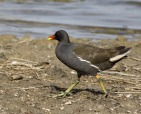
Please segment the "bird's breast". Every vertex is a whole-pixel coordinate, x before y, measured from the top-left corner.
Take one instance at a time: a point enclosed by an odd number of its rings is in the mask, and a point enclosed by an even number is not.
[[[65,50],[64,50],[60,48],[59,50],[59,47],[56,51],[56,55],[59,60],[67,66],[72,69],[77,71],[78,72],[83,72],[83,74],[92,74],[94,75],[98,72],[100,72],[100,69],[96,66],[92,64],[88,61],[83,59],[84,58],[81,58],[74,54],[72,50],[71,49]]]

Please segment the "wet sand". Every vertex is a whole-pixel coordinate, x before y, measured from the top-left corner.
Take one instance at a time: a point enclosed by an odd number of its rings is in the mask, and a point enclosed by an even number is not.
[[[130,47],[132,47],[132,50],[128,57],[115,65],[112,69],[100,74],[104,81],[105,85],[110,92],[109,96],[106,99],[103,94],[99,84],[94,76],[83,76],[80,83],[72,92],[73,95],[64,98],[58,99],[52,98],[52,96],[61,92],[65,90],[75,81],[76,77],[76,73],[61,63],[56,57],[54,52],[57,42],[55,41],[47,41],[47,38],[30,39],[32,38],[26,36],[20,39],[13,35],[0,35],[0,114],[140,114],[141,112],[141,48],[141,39],[133,41],[128,41],[125,37],[121,36],[113,40],[100,40],[92,41],[88,39],[77,39],[71,38],[71,42],[84,43],[94,45],[105,48],[123,45]]]

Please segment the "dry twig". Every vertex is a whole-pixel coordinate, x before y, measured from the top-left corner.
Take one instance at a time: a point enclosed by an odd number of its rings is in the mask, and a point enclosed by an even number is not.
[[[141,61],[141,59],[140,59],[133,57],[128,57],[131,59],[137,61]]]
[[[122,72],[110,71],[103,71],[102,74],[106,74],[113,75],[114,77],[114,75],[127,76],[133,77],[137,75],[131,74],[127,74]]]
[[[122,94],[141,94],[141,92],[132,91],[128,91],[126,92],[115,92],[113,93]]]
[[[12,58],[9,60],[14,60],[21,61],[34,64],[38,64],[38,63],[33,61],[24,59],[18,58]]]

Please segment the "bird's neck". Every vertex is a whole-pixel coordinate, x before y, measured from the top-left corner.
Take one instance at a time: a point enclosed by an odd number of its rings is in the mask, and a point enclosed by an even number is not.
[[[62,39],[58,42],[61,43],[70,43],[70,40],[68,39]]]
[[[59,42],[58,43],[57,47],[61,47],[63,45],[70,43],[70,42],[61,41]]]
[[[58,44],[56,48],[57,49],[58,49],[62,48],[62,46],[65,48],[72,44],[69,40],[69,42],[60,41],[62,42],[58,42]],[[61,49],[61,50],[62,50],[63,49]]]

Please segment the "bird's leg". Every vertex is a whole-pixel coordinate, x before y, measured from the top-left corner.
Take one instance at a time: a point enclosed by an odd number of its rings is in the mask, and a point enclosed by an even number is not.
[[[108,93],[104,85],[100,76],[98,75],[96,75],[96,77],[100,83],[100,85],[102,88],[105,94],[107,94]]]
[[[80,82],[80,76],[78,76],[78,78],[66,91],[57,95],[53,96],[54,98],[59,97],[66,97],[66,95],[68,95],[73,88]]]

